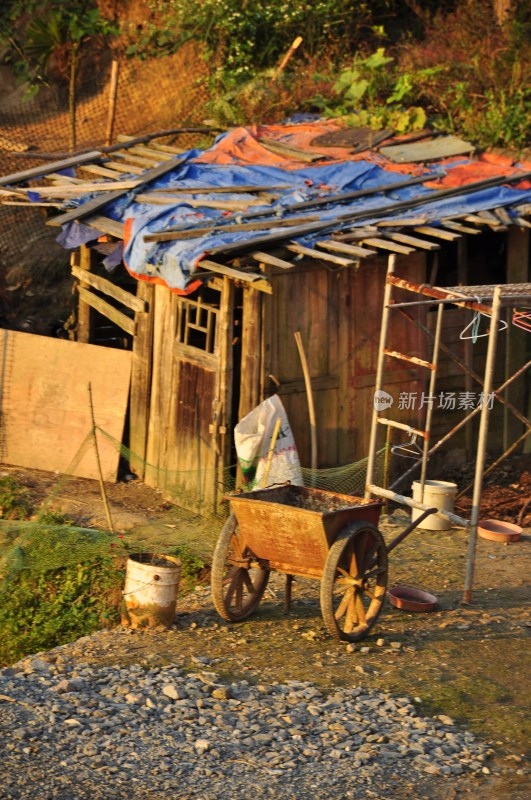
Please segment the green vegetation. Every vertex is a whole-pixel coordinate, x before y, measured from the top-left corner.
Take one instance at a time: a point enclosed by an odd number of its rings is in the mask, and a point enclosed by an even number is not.
[[[25,655],[54,647],[120,621],[118,611],[123,580],[123,571],[115,561],[109,557],[98,562],[78,564],[51,571],[39,572],[25,570],[4,580],[0,587],[0,665],[12,663]]]
[[[7,46],[7,58],[31,86],[54,81],[68,82],[72,124],[71,145],[74,141],[75,86],[84,53],[90,56],[111,48],[131,59],[151,59],[173,54],[190,41],[195,43],[190,65],[190,80],[194,80],[193,59],[202,57],[208,63],[210,103],[205,112],[223,124],[275,122],[294,112],[313,111],[346,117],[347,124],[391,127],[400,133],[430,125],[439,130],[461,134],[483,147],[504,146],[518,150],[528,146],[531,134],[531,13],[525,0],[504,4],[494,0],[420,0],[414,3],[403,0],[270,0],[265,4],[258,0],[146,0],[141,11],[133,11],[125,1],[115,4],[113,21],[104,16],[108,8],[97,0],[6,0],[0,11],[0,42]],[[282,58],[299,35],[303,43],[280,76],[272,78]]]
[[[29,494],[29,490],[21,485],[14,477],[8,475],[0,477],[0,518],[9,520],[26,519],[31,513],[32,509],[32,505]]]
[[[66,515],[42,507],[35,519],[27,520],[32,511],[28,490],[12,477],[4,476],[0,481],[0,504],[3,520],[13,520],[2,525],[0,591],[0,666],[11,663],[31,653],[49,649],[119,622],[128,550],[138,552],[138,543],[129,542],[126,548],[123,539],[104,531],[77,528]],[[180,593],[186,593],[205,578],[207,572],[204,559],[197,554],[191,545],[179,545],[171,552],[181,560]]]

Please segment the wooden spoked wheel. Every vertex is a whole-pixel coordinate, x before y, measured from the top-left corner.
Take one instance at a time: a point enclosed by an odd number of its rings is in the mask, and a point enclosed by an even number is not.
[[[386,592],[388,573],[387,547],[377,528],[368,523],[357,522],[348,525],[339,535],[329,551],[322,576],[320,600],[322,614],[326,627],[335,638],[350,641],[359,641],[367,635],[376,621],[381,610]]]
[[[268,582],[270,571],[256,564],[253,555],[242,545],[239,534],[239,528],[236,516],[232,514],[223,527],[214,550],[211,573],[211,588],[213,604],[221,617],[228,621],[240,621],[249,616],[259,604]]]

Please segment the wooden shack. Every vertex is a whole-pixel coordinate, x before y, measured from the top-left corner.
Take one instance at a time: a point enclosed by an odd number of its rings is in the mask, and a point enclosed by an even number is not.
[[[236,461],[232,432],[234,424],[265,398],[276,392],[286,407],[303,466],[310,465],[310,433],[307,395],[294,334],[300,332],[308,363],[316,410],[319,468],[331,467],[356,461],[367,455],[387,259],[391,253],[397,258],[396,273],[414,284],[456,285],[530,282],[528,206],[520,206],[519,216],[508,218],[503,208],[442,218],[435,224],[413,214],[397,223],[392,218],[326,236],[314,249],[297,243],[297,237],[252,245],[202,260],[196,274],[202,281],[191,293],[180,293],[146,276],[138,281],[122,265],[109,275],[91,244],[74,249],[71,262],[79,299],[72,337],[83,342],[95,342],[103,319],[123,332],[123,346],[133,352],[127,442],[131,467],[147,484],[196,508],[216,507],[223,492],[225,470]],[[434,308],[428,304],[413,306],[408,314],[422,324],[421,329],[402,315],[391,332],[395,350],[410,359],[390,358],[387,370],[389,390],[396,401],[401,393],[422,393],[427,388],[424,362],[429,354],[429,338],[422,332],[433,328]],[[130,137],[122,137],[120,160],[110,161],[109,153],[94,154],[77,167],[80,175],[96,174],[118,182],[127,166],[144,184],[179,164],[179,149],[152,141],[137,147]],[[104,205],[110,199],[101,196],[49,220],[52,225],[82,222],[113,243],[125,238],[123,223],[105,215]],[[466,309],[455,309],[443,334],[443,344],[479,373],[484,354],[481,348],[459,338],[471,315]],[[499,351],[496,384],[529,359],[529,334],[513,328]],[[464,378],[451,357],[443,354],[439,368],[442,389],[472,392],[475,388],[469,371]],[[525,429],[525,423],[502,411],[492,449],[505,450]],[[524,419],[529,414],[529,392],[524,375],[507,394]],[[414,426],[425,411],[403,407],[394,416]],[[448,425],[447,415],[436,412],[433,433],[438,437]],[[473,426],[457,444],[473,448]],[[53,186],[66,185],[57,177]]]

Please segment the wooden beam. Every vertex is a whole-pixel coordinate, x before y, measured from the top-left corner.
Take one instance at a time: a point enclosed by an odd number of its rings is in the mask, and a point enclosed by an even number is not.
[[[159,143],[151,142],[150,148],[156,151],[172,155],[180,155],[185,152],[186,152],[187,148],[179,147],[172,146]]]
[[[47,224],[53,226],[60,226],[75,219],[80,219],[88,216],[102,208],[112,201],[125,195],[128,190],[119,190],[106,194],[102,197],[93,198],[72,211],[66,213],[58,216],[47,221]],[[184,159],[178,158],[162,164],[155,168],[144,173],[139,183],[139,187],[143,186],[151,181],[163,176],[183,163]]]
[[[384,233],[385,237],[389,239],[406,245],[410,245],[415,248],[430,250],[437,250],[441,248],[439,244],[405,234],[392,232],[394,233]]]
[[[358,258],[371,256],[373,255],[377,255],[377,251],[362,247],[348,244],[344,242],[331,240],[325,240],[316,242],[317,245],[332,251],[349,254]]]
[[[292,189],[292,185],[284,184],[286,185],[264,186],[251,185],[233,186],[212,186],[194,187],[174,186],[163,189],[153,189],[153,193],[184,194],[188,194],[192,195],[210,193],[250,194]]]
[[[257,142],[271,152],[282,155],[286,157],[310,163],[324,159],[329,160],[331,155],[313,152],[292,146],[267,137],[261,137]]]
[[[146,168],[152,168],[160,163],[160,159],[149,158],[131,155],[130,151],[121,152],[116,150],[113,154],[113,159],[120,159],[129,165],[129,163]]]
[[[114,179],[118,179],[122,176],[118,171],[104,167],[100,165],[92,164],[88,164],[78,168],[82,171],[91,174],[97,175]]]
[[[84,343],[90,343],[91,331],[91,313],[90,306],[84,303],[78,298],[76,334],[77,341]],[[76,266],[80,267],[84,273],[90,274],[92,264],[93,252],[87,245],[81,245],[78,252],[72,252],[71,259],[72,270]],[[83,288],[88,288],[89,285],[83,284]]]
[[[247,287],[243,288],[243,300],[241,346],[241,369],[240,394],[238,414],[239,421],[260,403],[260,349],[259,344],[261,337],[262,315],[262,295],[252,291]]]
[[[79,286],[78,289],[80,300],[84,303],[97,311],[104,316],[109,319],[133,337],[135,333],[135,322],[131,319],[104,300],[96,296],[89,290]]]
[[[268,281],[264,280],[262,275],[248,272],[244,272],[225,265],[222,265],[204,258],[199,264],[199,268],[221,274],[246,283],[252,288],[259,290],[268,294],[272,294],[272,288]]]
[[[362,240],[364,244],[367,244],[373,247],[384,250],[408,255],[416,251],[414,248],[409,247],[380,238],[369,238]]]
[[[283,269],[293,269],[294,265],[293,263],[277,257],[265,252],[259,251],[255,251],[249,255],[258,262]]]
[[[83,224],[90,226],[104,233],[112,236],[118,239],[124,240],[124,231],[125,227],[124,223],[119,222],[107,217],[97,215],[93,215],[84,220]]]
[[[124,174],[132,174],[141,175],[145,172],[144,168],[110,160],[104,162],[116,172]]]
[[[161,161],[170,160],[173,156],[172,154],[166,153],[162,151],[158,151],[147,146],[137,145],[130,148],[128,152],[134,155],[144,156],[152,160]]]
[[[506,262],[506,279],[509,284],[520,284],[527,283],[531,278],[529,263],[529,254],[531,242],[530,231],[511,225],[507,235]],[[529,358],[529,333],[511,324],[513,311],[509,309],[509,323],[505,338],[505,380],[513,375],[521,365],[526,363]],[[524,375],[513,383],[504,393],[505,399],[512,403],[520,412],[527,416],[526,401],[526,376]],[[524,432],[522,424],[504,405],[503,443],[504,451]],[[528,438],[523,447],[523,452],[530,452],[531,444]]]
[[[310,248],[295,243],[286,245],[286,247],[289,251],[312,258],[318,261],[325,261],[342,266],[349,266],[356,262],[351,257],[350,259],[344,258]]]
[[[461,233],[473,235],[481,235],[481,230],[467,226],[465,226],[458,222],[451,220],[442,219],[441,223],[444,227],[444,228]]]
[[[226,211],[244,211],[251,206],[263,206],[264,202],[258,199],[246,200],[218,200],[196,199],[184,199],[175,195],[152,192],[142,193],[135,196],[135,202],[153,205],[175,205],[179,203],[188,205],[192,208],[209,208]]]
[[[432,237],[450,241],[454,241],[460,238],[460,235],[444,229],[428,226],[419,226],[414,228],[416,232]]]
[[[149,242],[167,241],[194,238],[208,234],[216,231],[231,232],[242,231],[249,232],[261,230],[271,230],[271,221],[263,221],[265,222],[247,223],[225,223],[218,225],[213,225],[204,227],[194,226],[181,226],[158,232],[144,235],[142,240]],[[274,223],[276,227],[296,227],[297,223],[319,219],[318,215],[312,216],[292,218],[278,221]]]
[[[0,177],[0,186],[14,184],[23,182],[47,175],[48,173],[76,166],[93,161],[101,157],[101,152],[96,150],[50,163],[37,167]]]
[[[72,273],[83,285],[92,287],[103,293],[112,297],[118,302],[136,312],[144,312],[147,310],[145,301],[128,292],[104,278],[94,274],[80,267],[72,266]]]
[[[136,318],[136,334],[133,341],[130,406],[130,432],[129,437],[131,453],[130,467],[139,477],[144,478],[151,389],[151,381],[154,315],[152,312],[154,285],[145,281],[137,281],[137,297],[150,309],[145,313],[137,313]]]
[[[115,181],[84,183],[72,185],[70,184],[50,186],[45,186],[31,187],[23,191],[28,192],[36,192],[44,197],[63,197],[74,198],[86,193],[103,192],[112,192],[120,189],[125,190],[133,189],[139,185],[139,180],[126,180],[122,181]]]

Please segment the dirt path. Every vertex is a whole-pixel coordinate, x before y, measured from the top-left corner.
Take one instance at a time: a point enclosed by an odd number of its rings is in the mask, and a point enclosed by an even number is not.
[[[291,612],[285,613],[283,576],[273,576],[258,612],[247,621],[234,625],[223,622],[213,609],[208,586],[198,586],[194,592],[179,598],[176,623],[170,631],[133,632],[122,627],[75,642],[68,647],[83,662],[109,664],[178,664],[197,669],[197,659],[206,659],[223,678],[261,682],[308,680],[327,690],[336,686],[360,685],[412,697],[425,715],[449,715],[489,743],[494,753],[481,780],[471,778],[446,788],[427,787],[422,797],[449,798],[472,792],[488,800],[525,800],[530,794],[528,767],[530,733],[529,684],[527,666],[531,625],[528,583],[531,565],[531,530],[527,527],[519,543],[504,545],[478,539],[473,604],[461,605],[468,543],[465,531],[456,529],[446,532],[416,531],[390,555],[390,585],[407,585],[433,592],[439,600],[435,612],[416,615],[395,609],[386,601],[383,612],[369,638],[354,646],[335,642],[324,628],[319,607],[319,589],[317,581],[296,580],[294,586]],[[158,540],[161,530],[179,531],[193,537],[193,528],[182,524],[182,517],[156,493],[136,481],[109,487],[113,508],[131,516],[132,530],[123,532],[124,541],[142,531],[147,543]],[[61,488],[61,502],[76,505],[86,524],[98,517],[101,507],[95,481],[74,481]],[[402,509],[383,519],[381,529],[387,542],[407,525],[408,515]],[[32,473],[35,500],[48,496],[56,479],[49,475],[46,486]],[[209,531],[209,541],[214,542],[219,529]],[[517,481],[515,491],[520,488],[520,508],[525,498]]]

